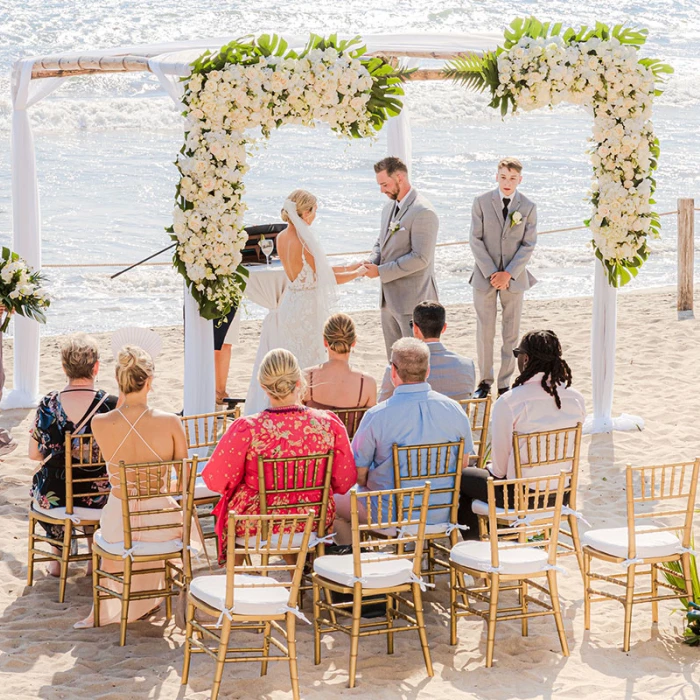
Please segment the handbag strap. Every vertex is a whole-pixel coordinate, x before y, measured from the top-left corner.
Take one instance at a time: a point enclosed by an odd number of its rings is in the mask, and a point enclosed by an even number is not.
[[[82,420],[79,423],[74,429],[73,434],[77,434],[91,419],[95,414],[102,404],[106,401],[108,395],[106,392],[103,396],[90,412],[84,416]]]

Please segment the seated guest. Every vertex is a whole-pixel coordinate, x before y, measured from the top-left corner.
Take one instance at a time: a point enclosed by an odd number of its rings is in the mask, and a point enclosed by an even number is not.
[[[428,381],[432,389],[455,400],[469,399],[474,391],[475,383],[475,369],[473,360],[446,349],[440,340],[442,333],[447,329],[445,308],[437,301],[423,301],[413,309],[412,326],[414,337],[425,342],[430,352],[430,374]],[[386,368],[380,391],[379,400],[384,401],[394,394],[394,387],[391,380],[391,365]]]
[[[395,488],[392,449],[394,443],[402,446],[431,443],[454,442],[464,439],[464,466],[473,448],[470,424],[465,412],[459,404],[444,395],[432,390],[428,382],[430,353],[427,345],[415,338],[401,338],[393,344],[391,354],[391,370],[395,391],[392,397],[372,408],[366,413],[352,443],[357,469],[358,490],[378,490]],[[336,496],[337,515],[334,527],[338,544],[347,544],[351,542],[350,521],[350,495]]]
[[[178,416],[150,408],[148,402],[154,375],[154,365],[150,355],[140,347],[128,345],[122,348],[117,357],[116,377],[123,402],[119,409],[93,419],[93,431],[107,461],[109,478],[112,488],[100,520],[100,533],[107,543],[123,542],[122,496],[123,492],[118,470],[120,461],[132,464],[185,459],[188,455],[187,444],[183,426]],[[173,513],[173,528],[131,533],[134,541],[164,541],[182,538],[182,519]],[[131,592],[165,589],[165,571],[135,575],[131,585]],[[137,620],[160,606],[161,599],[148,598],[141,600],[130,600],[127,621]],[[121,601],[114,597],[101,601],[100,625],[120,622]],[[151,510],[170,508],[177,505],[170,495],[147,500],[131,502],[130,506]],[[139,515],[139,526],[171,524],[162,517],[156,514]],[[121,563],[104,559],[101,568],[111,573],[119,573],[122,569]],[[76,628],[92,627],[93,623],[93,611],[87,618],[75,624]],[[120,591],[121,584],[102,578],[101,585]],[[152,568],[152,564],[133,564],[133,570]],[[193,546],[197,546],[197,534],[192,532]]]
[[[370,376],[350,366],[350,355],[357,341],[355,324],[351,317],[343,313],[338,313],[328,318],[323,328],[324,345],[328,353],[328,361],[318,366],[306,369],[307,388],[303,400],[304,405],[314,408],[333,411],[337,409],[368,407],[376,405],[377,388],[375,380]]]
[[[81,333],[68,338],[61,347],[62,368],[67,378],[67,385],[60,391],[52,391],[41,400],[37,409],[29,445],[29,458],[41,462],[38,472],[34,473],[30,494],[36,505],[43,509],[66,507],[65,467],[65,434],[90,434],[92,416],[113,410],[117,403],[116,397],[110,396],[103,390],[94,388],[99,368],[99,352],[96,339]],[[107,486],[107,474],[105,466],[94,469],[73,469],[73,479],[103,476],[104,482],[89,482],[86,488],[95,492],[104,491]],[[74,506],[89,508],[102,508],[107,500],[107,494],[74,498]],[[42,527],[52,539],[63,539],[63,527],[41,522]],[[48,570],[51,575],[60,576],[60,562],[51,561]],[[95,443],[93,457],[96,462],[99,458],[99,449]]]
[[[583,396],[571,387],[572,373],[563,357],[560,343],[555,333],[550,330],[528,332],[524,335],[519,345],[513,352],[517,358],[519,372],[512,389],[501,396],[494,405],[491,416],[491,447],[492,461],[487,469],[471,468],[464,469],[462,476],[459,521],[470,529],[462,534],[467,539],[478,539],[478,518],[472,511],[471,504],[473,500],[487,501],[487,478],[492,475],[496,479],[516,479],[513,452],[513,432],[524,434],[576,426],[579,422],[583,422],[586,414]],[[503,489],[497,491],[497,505],[502,507]],[[562,465],[556,465],[556,474],[560,471]]]
[[[275,349],[266,354],[260,366],[258,380],[269,398],[271,406],[260,413],[235,420],[221,439],[203,471],[203,479],[208,487],[223,495],[214,510],[221,563],[226,561],[226,539],[229,510],[241,515],[256,515],[260,513],[258,473],[258,457],[277,458],[324,453],[334,450],[331,484],[331,493],[344,494],[355,483],[357,474],[347,433],[340,419],[332,413],[302,406],[300,398],[305,389],[302,373],[293,354],[286,349]],[[302,503],[297,501],[297,496],[278,494],[276,504],[288,505],[287,513],[307,512]],[[334,501],[330,498],[326,527],[332,524],[335,512]],[[317,484],[322,485],[324,473],[318,473]],[[299,529],[303,530],[304,524],[300,522]],[[240,537],[245,534],[241,528]]]

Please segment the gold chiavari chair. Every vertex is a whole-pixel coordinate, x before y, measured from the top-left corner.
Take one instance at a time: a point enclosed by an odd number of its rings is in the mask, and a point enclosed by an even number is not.
[[[214,518],[210,511],[218,502],[221,496],[207,487],[201,476],[201,472],[206,465],[207,459],[226,431],[230,423],[240,416],[240,406],[235,409],[201,414],[192,414],[181,418],[182,423],[185,430],[189,454],[199,453],[199,469],[195,483],[194,504],[199,522],[207,518]],[[210,539],[217,540],[213,525],[205,532],[201,530],[201,535],[205,541]]]
[[[515,473],[517,479],[546,475],[557,475],[562,470],[568,473],[564,491],[564,504],[561,516],[568,526],[568,530],[560,527],[559,547],[565,551],[576,555],[581,575],[583,575],[583,558],[578,526],[578,520],[582,517],[577,508],[577,491],[579,470],[582,423],[572,427],[526,434],[513,432],[513,450]],[[486,536],[486,528],[488,513],[488,505],[482,501],[473,501],[471,510],[479,516],[479,534],[483,540]],[[508,520],[499,513],[499,519]],[[571,541],[562,541],[562,535]]]
[[[280,510],[287,510],[295,506],[309,511],[314,515],[312,533],[308,549],[310,554],[321,556],[325,554],[326,522],[330,493],[334,451],[328,453],[269,459],[258,457],[258,477],[261,515],[281,515]],[[302,590],[310,590],[310,582],[307,578],[308,586],[302,586]]]
[[[233,511],[229,513],[226,574],[200,576],[191,581],[187,598],[186,631],[182,684],[187,685],[192,653],[206,653],[217,662],[211,694],[212,700],[218,697],[225,664],[229,662],[261,662],[261,675],[266,675],[269,661],[288,661],[294,700],[299,699],[296,641],[296,617],[306,620],[296,607],[303,570],[314,520],[314,513],[281,515],[236,515]],[[231,631],[254,630],[264,633],[261,647],[230,647]],[[201,622],[195,617],[198,610],[219,619],[215,624]],[[292,582],[284,582],[271,575],[287,573]],[[242,526],[245,531],[244,537],[235,537]],[[281,563],[270,563],[276,556],[282,559]],[[278,650],[280,655],[270,654],[271,648]],[[298,533],[300,524],[304,526],[303,532]],[[273,635],[273,631],[279,635],[282,641]]]
[[[427,548],[427,569],[421,570],[430,583],[434,583],[434,575],[449,573],[448,557],[450,549],[439,541],[449,537],[451,547],[456,545],[458,540],[458,529],[457,516],[459,505],[460,487],[464,456],[464,439],[457,442],[440,443],[399,447],[397,443],[393,445],[394,484],[399,488],[422,486],[426,481],[430,481],[431,487],[424,541]]]
[[[486,667],[492,667],[496,625],[498,621],[520,619],[523,637],[528,635],[528,618],[549,615],[554,616],[563,654],[568,657],[569,652],[561,614],[556,575],[557,544],[566,475],[562,473],[555,479],[538,477],[525,479],[496,481],[491,477],[487,481],[489,513],[489,541],[470,540],[462,542],[453,547],[450,554],[450,645],[457,644],[457,619],[475,614],[487,621]],[[518,591],[518,606],[499,607],[500,593],[510,591]],[[513,519],[506,525],[496,506],[496,489],[503,489],[503,513]],[[464,574],[486,580],[486,585],[464,585]],[[550,597],[551,604],[529,595],[531,587]],[[527,540],[545,531],[545,538],[534,543]],[[547,587],[534,581],[538,579],[547,578]],[[486,609],[476,607],[476,601],[488,604]],[[545,505],[553,495],[555,503],[553,507]],[[516,522],[517,539],[513,539],[513,522]],[[542,609],[530,610],[531,603]]]
[[[484,468],[486,459],[492,402],[491,395],[478,399],[467,399],[458,401],[465,411],[470,421],[473,442],[477,460],[476,466],[480,468]]]
[[[692,527],[700,466],[700,457],[693,462],[643,467],[626,466],[626,482],[627,527],[588,530],[582,537],[584,564],[584,603],[585,629],[590,630],[590,611],[591,603],[606,599],[619,601],[624,606],[624,628],[623,651],[628,652],[630,648],[631,627],[633,606],[642,603],[652,603],[652,622],[658,623],[658,602],[671,599],[693,599],[690,556],[691,552]],[[593,559],[620,565],[626,570],[622,573],[605,575],[590,571]],[[676,574],[665,566],[671,562],[681,562],[683,585],[675,585],[669,580],[659,580],[659,573]],[[651,576],[651,588],[647,591],[636,591],[636,576]],[[594,582],[599,582],[605,589],[594,588]],[[615,587],[624,589],[618,594],[614,593]],[[669,591],[660,593],[659,586]],[[673,521],[672,525],[664,524]]]
[[[369,409],[370,407],[359,407],[354,408],[339,408],[332,410],[341,420],[345,426],[349,437],[351,440],[353,438],[365,414]]]
[[[72,435],[68,432],[65,437],[65,507],[43,509],[33,502],[29,511],[28,568],[27,586],[33,586],[34,567],[36,562],[56,561],[60,562],[59,593],[59,602],[64,603],[69,562],[91,561],[91,552],[78,553],[78,541],[85,539],[90,546],[93,531],[99,524],[102,508],[75,506],[75,499],[94,498],[104,501],[110,490],[105,462],[92,434]],[[36,532],[38,522],[63,527],[63,539],[58,539]],[[59,553],[37,547],[39,543],[49,544],[58,549]]]
[[[94,627],[100,627],[100,601],[115,597],[121,601],[120,646],[125,644],[130,600],[165,598],[167,619],[172,616],[172,598],[185,588],[191,578],[189,549],[193,510],[194,481],[196,477],[198,460],[196,456],[191,460],[178,460],[127,465],[120,460],[118,485],[113,486],[113,495],[120,499],[122,508],[123,542],[106,542],[99,529],[95,534],[93,545],[93,585]],[[131,591],[134,577],[163,572],[165,579],[165,588]],[[153,540],[153,533],[181,529],[183,534],[163,540]],[[123,571],[113,572],[101,568],[100,564],[105,561],[123,563]],[[102,584],[101,579],[107,579],[118,584],[117,590]]]
[[[418,631],[428,675],[432,677],[433,673],[423,614],[422,589],[426,585],[420,577],[421,558],[430,493],[430,481],[421,487],[367,492],[351,491],[352,555],[316,557],[312,576],[314,599],[314,663],[321,663],[321,634],[325,631],[341,631],[350,637],[349,687],[355,687],[359,637],[387,634],[387,653],[394,654],[394,633],[414,630]],[[364,597],[372,597],[373,601],[387,604],[384,618],[361,623],[362,603]],[[374,532],[394,528],[396,533],[394,537],[373,538]],[[350,602],[336,602],[331,592],[353,596]],[[406,624],[399,627],[393,625],[396,620],[403,620]],[[367,519],[360,517],[360,502]],[[396,548],[396,553],[386,551],[385,547]],[[411,593],[411,600],[404,596]]]

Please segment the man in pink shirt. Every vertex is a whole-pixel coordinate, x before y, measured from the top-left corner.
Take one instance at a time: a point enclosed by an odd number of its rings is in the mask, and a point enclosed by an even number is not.
[[[492,460],[487,469],[469,468],[463,470],[458,521],[470,528],[464,535],[465,539],[478,539],[478,520],[471,507],[473,500],[487,501],[487,480],[491,475],[495,479],[515,479],[513,451],[513,432],[524,434],[575,426],[585,418],[585,404],[582,394],[571,387],[572,379],[571,369],[562,357],[561,345],[555,333],[550,330],[528,332],[523,336],[518,347],[513,351],[518,363],[519,375],[516,379],[511,390],[501,396],[494,405],[491,420],[491,430]],[[502,506],[502,491],[498,490],[501,500],[497,505]]]

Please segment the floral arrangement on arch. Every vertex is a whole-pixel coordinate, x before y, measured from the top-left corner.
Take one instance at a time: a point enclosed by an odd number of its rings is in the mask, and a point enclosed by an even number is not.
[[[176,163],[180,173],[172,226],[167,229],[176,243],[174,265],[185,278],[204,318],[217,319],[226,315],[242,296],[248,272],[240,263],[247,236],[242,226],[245,209],[243,177],[247,171],[247,148],[253,139],[246,130],[259,128],[265,137],[284,124],[312,125],[321,120],[343,137],[358,138],[373,136],[389,117],[400,113],[404,74],[381,57],[368,57],[359,37],[349,40],[313,35],[301,53],[289,49],[286,41],[276,35],[264,35],[257,38],[241,38],[223,47],[214,55],[207,52],[193,63],[193,70],[185,85],[185,142]]]
[[[531,110],[564,102],[582,105],[592,112],[594,119],[590,156],[594,174],[590,195],[593,208],[591,217],[585,222],[592,232],[592,243],[596,256],[605,266],[610,284],[616,287],[624,285],[634,278],[649,255],[647,236],[659,236],[660,220],[653,210],[654,176],[660,151],[651,120],[653,98],[660,94],[657,83],[674,69],[655,58],[639,58],[638,50],[646,41],[647,31],[617,25],[612,28],[600,23],[593,28],[563,29],[561,24],[542,23],[532,18],[514,20],[506,31],[504,46],[480,56],[471,55],[453,60],[446,70],[448,76],[470,87],[491,92],[490,106],[499,109],[504,117],[510,111]]]
[[[17,313],[45,325],[46,321],[45,311],[50,305],[50,300],[48,294],[43,287],[44,277],[39,271],[33,271],[20,256],[5,246],[0,251],[0,306],[4,307],[6,313],[0,322],[0,333],[6,333],[13,313]]]

